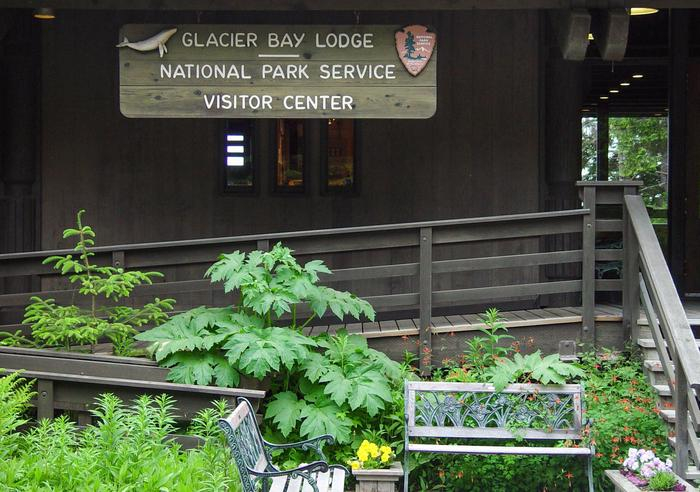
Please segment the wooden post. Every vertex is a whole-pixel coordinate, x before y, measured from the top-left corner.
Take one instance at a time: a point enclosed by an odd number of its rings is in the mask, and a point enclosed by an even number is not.
[[[113,251],[112,254],[112,266],[116,268],[125,268],[125,255],[124,251]]]
[[[668,249],[670,269],[678,292],[684,294],[685,269],[686,197],[687,159],[687,109],[688,99],[687,80],[689,45],[689,14],[688,10],[674,9],[669,12],[669,122],[668,159],[668,207],[669,213],[668,236]]]
[[[622,274],[623,278],[623,325],[625,332],[625,338],[631,340],[634,344],[639,337],[638,321],[640,310],[639,267],[639,247],[638,240],[632,226],[626,206],[623,201],[623,270]],[[635,195],[639,192],[636,186],[624,187],[624,195]]]
[[[609,161],[608,157],[609,143],[609,114],[607,104],[599,104],[597,112],[597,164],[596,169],[598,181],[607,181],[609,177]]]
[[[256,244],[256,248],[261,251],[269,251],[270,247],[270,243],[269,240],[258,240]]]
[[[675,432],[676,430],[676,444],[675,448],[676,454],[676,458],[674,462],[674,472],[683,478],[687,478],[689,445],[688,438],[688,392],[687,381],[685,371],[681,364],[676,364],[675,377],[676,375],[676,384],[673,396],[676,415]],[[675,352],[674,359],[677,359]]]
[[[46,419],[54,419],[54,392],[53,381],[49,380],[38,380],[37,385],[37,420]]]
[[[586,344],[595,344],[595,251],[596,223],[596,188],[593,186],[584,186],[583,193],[583,207],[591,210],[587,215],[583,216],[582,245],[583,256],[582,261],[582,322],[581,341]]]
[[[431,327],[432,305],[432,228],[428,227],[420,229],[419,242],[419,277],[420,309],[419,313],[420,321],[419,333],[420,339],[420,354],[419,352],[421,374],[428,374],[432,363],[432,338]]]

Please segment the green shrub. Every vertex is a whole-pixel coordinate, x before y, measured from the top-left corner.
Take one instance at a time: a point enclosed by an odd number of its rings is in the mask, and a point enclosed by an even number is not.
[[[174,299],[156,299],[141,308],[116,305],[121,299],[129,297],[134,288],[140,285],[152,283],[154,278],[163,277],[160,272],[144,272],[94,264],[92,259],[95,234],[91,227],[82,223],[83,209],[77,213],[77,229],[67,228],[63,233],[64,239],[73,237],[77,239],[74,249],[77,255],[53,256],[47,258],[41,263],[50,264],[73,284],[77,284],[79,294],[87,298],[89,308],[82,308],[76,305],[59,306],[54,299],[43,299],[37,296],[31,297],[31,303],[26,307],[23,323],[31,325],[32,340],[22,337],[20,330],[13,334],[0,332],[0,345],[58,346],[70,351],[72,345],[95,344],[100,339],[105,337],[114,343],[114,352],[119,355],[130,355],[133,337],[137,332],[136,328],[150,324],[159,324],[168,319],[167,312],[173,309]]]
[[[346,317],[374,319],[374,312],[369,303],[351,294],[319,285],[319,273],[332,273],[321,261],[315,260],[300,266],[289,249],[277,244],[268,252],[256,251],[246,254],[239,252],[224,255],[206,272],[213,282],[222,282],[226,293],[231,293],[237,304],[224,308],[197,308],[177,316],[160,326],[136,336],[139,340],[153,342],[152,350],[158,363],[171,369],[168,377],[171,381],[192,384],[238,385],[241,374],[271,381],[270,400],[265,411],[266,435],[276,441],[287,441],[331,433],[342,446],[355,442],[367,428],[379,429],[367,423],[380,420],[394,401],[393,391],[401,391],[402,375],[399,365],[382,353],[370,349],[363,337],[342,332],[332,336],[308,337],[301,332],[314,318],[321,317],[329,311],[342,320]],[[300,321],[299,306],[308,306],[310,312]],[[302,461],[305,455],[295,456],[291,453],[281,459]],[[349,449],[335,447],[340,456],[352,454]]]
[[[173,401],[165,395],[155,397],[141,396],[128,406],[112,395],[106,394],[98,398],[93,414],[97,422],[81,431],[64,416],[51,420],[43,420],[25,434],[13,434],[14,445],[8,448],[2,443],[0,448],[3,458],[0,462],[0,483],[3,491],[133,491],[154,492],[235,491],[239,490],[237,474],[221,432],[216,428],[216,420],[227,413],[226,405],[221,403],[201,412],[193,421],[192,431],[204,439],[202,447],[184,452],[176,442],[166,437],[174,432]],[[0,378],[0,403],[7,399],[14,401],[14,405],[0,404],[0,422],[14,422],[9,429],[24,420],[21,416],[27,402],[27,386],[13,377]],[[8,436],[7,431],[3,431],[2,440]]]

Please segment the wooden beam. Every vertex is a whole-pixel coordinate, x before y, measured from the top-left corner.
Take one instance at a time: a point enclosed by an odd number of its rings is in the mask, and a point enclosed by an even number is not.
[[[580,8],[550,11],[550,21],[553,27],[555,35],[564,59],[568,60],[581,61],[585,59],[586,51],[589,43],[588,36],[590,30],[591,20],[591,16],[587,9]]]
[[[334,0],[331,8],[328,0],[259,0],[252,2],[245,0],[134,0],[127,2],[120,0],[4,0],[1,5],[6,8],[29,8],[48,7],[59,9],[132,10],[201,11],[324,11],[370,11],[457,10],[486,9],[492,10],[515,9],[559,9],[572,7],[573,0],[384,0],[380,2],[373,0]],[[629,7],[690,8],[697,7],[697,0],[627,0],[624,6]],[[582,0],[576,2],[577,6],[597,8],[608,4],[599,0]]]
[[[595,11],[591,28],[597,46],[600,52],[602,59],[608,61],[621,61],[624,57],[628,41],[629,27],[629,12],[624,8]]]

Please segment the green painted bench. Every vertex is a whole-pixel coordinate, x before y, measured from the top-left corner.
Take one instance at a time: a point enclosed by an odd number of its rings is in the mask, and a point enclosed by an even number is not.
[[[344,466],[328,464],[322,450],[324,443],[332,444],[335,440],[331,435],[324,435],[301,442],[286,444],[273,444],[264,440],[260,432],[253,407],[247,399],[238,397],[238,406],[227,418],[219,420],[219,425],[225,434],[238,470],[244,492],[257,492],[261,490],[265,492],[343,492],[345,479],[349,472]],[[270,457],[273,450],[296,448],[315,451],[320,460],[289,470],[281,470],[273,465]]]
[[[406,422],[405,445],[404,491],[408,492],[409,462],[410,452],[489,455],[496,454],[570,456],[584,457],[587,461],[587,472],[589,491],[593,492],[592,471],[592,458],[595,452],[593,447],[533,446],[505,446],[506,442],[521,439],[528,441],[581,441],[585,427],[583,416],[583,387],[577,384],[555,385],[513,384],[498,393],[491,384],[438,382],[405,381],[405,418]],[[461,443],[473,439],[496,441],[500,444],[470,445]],[[435,439],[441,439],[437,445]]]

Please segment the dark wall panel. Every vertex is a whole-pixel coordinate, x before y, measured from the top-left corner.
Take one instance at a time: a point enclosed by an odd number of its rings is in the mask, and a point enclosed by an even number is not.
[[[96,228],[100,244],[169,240],[299,229],[320,228],[536,211],[538,207],[539,117],[539,13],[532,11],[478,11],[447,13],[386,13],[362,14],[361,23],[433,23],[439,34],[438,113],[430,120],[369,120],[361,122],[361,190],[358,196],[321,196],[318,169],[312,169],[311,189],[305,196],[272,196],[269,189],[268,170],[262,173],[259,196],[220,195],[217,169],[220,120],[128,120],[118,111],[117,31],[126,22],[197,22],[197,14],[86,12],[64,12],[54,21],[43,26],[42,160],[42,247],[58,247],[60,231],[72,223],[74,211],[87,208],[87,221]],[[201,14],[200,22],[354,23],[355,15],[315,13],[284,14]],[[267,153],[271,145],[264,133],[258,144]]]

